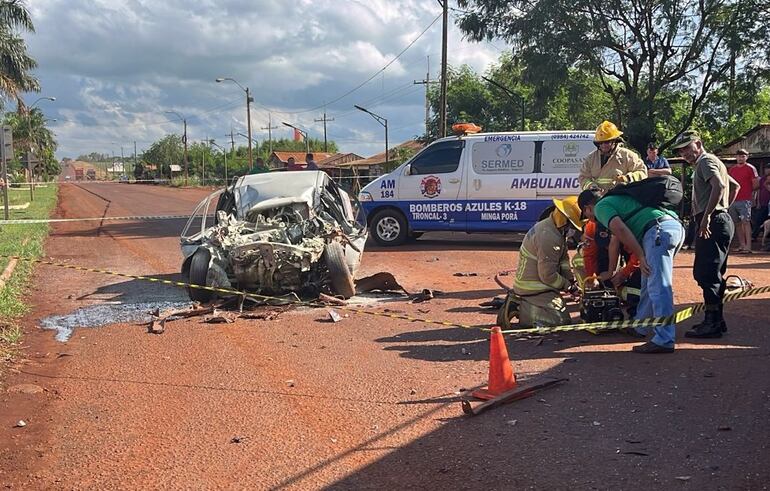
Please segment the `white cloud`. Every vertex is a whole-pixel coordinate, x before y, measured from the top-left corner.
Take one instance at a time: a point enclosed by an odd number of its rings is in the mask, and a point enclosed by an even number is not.
[[[251,89],[256,103],[252,108],[252,125],[257,138],[266,137],[268,114],[264,108],[271,108],[273,125],[285,120],[307,127],[315,137],[322,137],[321,110],[301,112],[330,102],[360,84],[389,62],[441,13],[436,0],[303,0],[299,1],[241,0],[204,0],[196,2],[177,0],[36,0],[29,5],[37,33],[27,36],[29,48],[41,67],[36,72],[43,85],[42,95],[56,95],[57,101],[42,108],[59,121],[53,125],[60,143],[59,156],[71,156],[141,141],[140,148],[170,132],[181,132],[181,124],[163,111],[174,110],[187,117],[191,141],[213,135],[220,139],[233,123],[236,131],[245,132],[245,95],[234,83],[214,83],[215,77],[232,77]],[[334,117],[328,132],[339,139],[342,149],[366,155],[380,151],[381,129],[375,121],[352,109],[352,104],[365,104],[389,118],[392,143],[398,143],[422,131],[424,120],[424,87],[411,84],[425,76],[426,56],[430,56],[432,78],[437,78],[440,61],[441,26],[439,21],[397,61],[362,88],[325,108],[329,117]],[[454,65],[467,63],[480,72],[497,59],[500,50],[489,44],[465,43],[450,17],[449,62]],[[274,130],[275,136],[288,136],[288,130]]]

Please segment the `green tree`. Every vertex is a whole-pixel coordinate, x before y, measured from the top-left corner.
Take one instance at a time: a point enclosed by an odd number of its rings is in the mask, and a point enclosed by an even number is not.
[[[170,178],[171,174],[170,165],[176,164],[184,168],[184,153],[181,135],[171,134],[154,143],[142,155],[142,163],[160,166],[162,177]]]
[[[17,99],[21,105],[19,97],[22,92],[39,91],[40,87],[37,79],[29,73],[37,66],[36,61],[28,55],[26,45],[23,39],[18,35],[18,31],[34,32],[34,28],[30,14],[22,1],[18,0],[0,0],[0,96],[0,105],[4,98]]]
[[[598,78],[578,69],[570,69],[570,75],[558,84],[543,90],[525,81],[526,67],[509,54],[503,54],[497,63],[489,68],[485,76],[478,76],[469,66],[463,66],[458,69],[448,68],[447,115],[449,125],[458,122],[472,122],[481,126],[484,131],[509,131],[522,129],[529,130],[545,130],[592,129],[611,114],[612,100],[602,88]],[[438,88],[430,88],[429,98],[435,116],[430,123],[428,137],[421,140],[430,140],[437,136],[439,95]]]
[[[598,77],[604,90],[612,100],[615,122],[622,126],[633,146],[640,150],[653,137],[661,105],[667,93],[681,91],[688,95],[688,109],[677,133],[691,125],[705,99],[712,90],[730,81],[732,72],[761,67],[770,46],[770,11],[765,0],[723,0],[683,3],[676,0],[611,0],[600,3],[584,0],[458,0],[458,4],[467,10],[459,19],[459,27],[470,38],[476,40],[500,37],[513,44],[517,58],[527,66],[527,80],[546,91],[560,87],[574,68],[586,70]]]

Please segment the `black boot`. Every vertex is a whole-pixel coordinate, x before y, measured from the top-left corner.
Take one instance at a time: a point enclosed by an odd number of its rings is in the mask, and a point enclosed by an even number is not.
[[[685,337],[692,338],[721,338],[722,336],[723,321],[720,316],[718,309],[713,310],[706,310],[705,315],[705,319],[702,323],[695,325],[692,329],[685,332]]]
[[[718,313],[718,319],[720,320],[721,330],[724,334],[727,330],[727,326],[723,316],[723,304],[722,302],[719,306]]]

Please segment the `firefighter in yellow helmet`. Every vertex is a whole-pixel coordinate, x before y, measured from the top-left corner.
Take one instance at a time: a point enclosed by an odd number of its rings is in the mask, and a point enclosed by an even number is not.
[[[526,235],[520,249],[519,260],[512,290],[515,300],[519,303],[518,314],[521,328],[564,325],[571,322],[560,292],[570,289],[574,283],[574,277],[570,267],[566,240],[567,234],[571,228],[578,230],[582,228],[581,212],[577,202],[577,197],[572,196],[564,199],[553,199],[555,208],[550,215],[533,226]]]
[[[634,152],[623,147],[620,138],[623,134],[614,123],[605,120],[596,129],[594,143],[597,148],[586,157],[582,165],[579,176],[579,182],[581,190],[597,188],[603,193],[612,188],[619,182],[632,182],[647,178],[647,168],[641,158]]]

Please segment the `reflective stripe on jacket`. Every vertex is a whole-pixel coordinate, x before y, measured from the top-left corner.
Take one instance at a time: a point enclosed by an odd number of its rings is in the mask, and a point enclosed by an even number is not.
[[[611,155],[603,167],[601,163],[601,154],[597,148],[586,157],[580,170],[579,181],[581,190],[587,189],[594,185],[598,186],[603,192],[615,187],[617,176],[623,176],[625,182],[632,182],[644,179],[648,176],[646,165],[636,153],[619,145]]]
[[[513,285],[513,291],[520,295],[528,295],[548,291],[559,291],[567,288],[573,277],[569,264],[566,240],[562,232],[555,225],[551,216],[537,223],[526,235],[520,248],[519,261]]]

